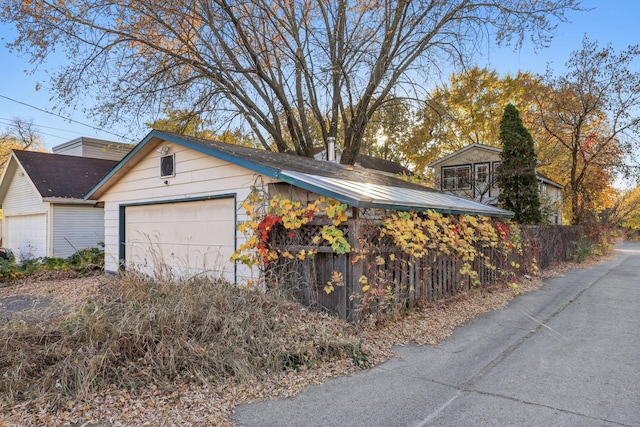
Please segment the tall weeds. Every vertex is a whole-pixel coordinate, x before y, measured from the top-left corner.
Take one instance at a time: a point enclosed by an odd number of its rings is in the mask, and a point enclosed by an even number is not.
[[[352,357],[362,349],[354,339],[340,338],[350,326],[336,319],[304,309],[296,303],[273,298],[260,292],[239,289],[228,284],[202,279],[194,279],[176,283],[132,275],[106,286],[99,298],[86,304],[66,318],[39,324],[8,322],[0,328],[0,370],[5,373],[0,379],[0,392],[7,400],[4,404],[50,393],[53,402],[62,397],[81,398],[92,392],[108,386],[137,390],[151,386],[170,388],[176,380],[206,384],[214,384],[222,379],[234,378],[239,381],[261,377],[271,372],[310,366],[337,357]],[[366,355],[356,354],[357,358],[366,360]]]

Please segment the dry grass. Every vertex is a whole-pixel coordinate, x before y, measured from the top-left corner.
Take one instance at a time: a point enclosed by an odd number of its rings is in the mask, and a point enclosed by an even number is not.
[[[139,277],[131,277],[124,280],[107,280],[96,286],[88,285],[86,294],[77,289],[74,293],[92,299],[67,318],[33,324],[10,322],[1,327],[0,369],[6,373],[0,380],[1,405],[0,425],[66,425],[92,422],[96,425],[229,425],[234,405],[252,400],[294,395],[309,385],[392,358],[391,346],[410,343],[435,344],[446,338],[458,326],[474,316],[503,307],[515,297],[514,290],[506,286],[479,287],[449,299],[424,305],[398,318],[372,319],[356,326],[336,318],[307,310],[294,303],[212,282],[186,282],[178,285],[151,282]],[[520,280],[520,293],[536,289],[543,285],[540,277]],[[544,277],[562,274],[568,267],[546,272]],[[50,292],[49,285],[36,284],[44,292]],[[1,289],[0,296],[9,295],[6,289]],[[73,287],[73,280],[62,284]]]
[[[34,325],[22,322],[9,322],[0,331],[0,367],[5,373],[0,379],[0,392],[9,404],[46,395],[52,407],[67,399],[84,399],[91,393],[111,386],[128,390],[143,390],[152,385],[168,390],[178,381],[206,386],[218,384],[229,377],[241,382],[261,378],[271,373],[314,366],[323,361],[347,357],[358,352],[358,343],[341,336],[335,328],[339,322],[332,322],[327,316],[302,309],[295,303],[270,298],[261,293],[242,290],[226,284],[205,280],[190,281],[181,283],[154,282],[140,277],[129,277],[121,281],[109,281],[95,299],[82,305],[71,315],[63,319]]]

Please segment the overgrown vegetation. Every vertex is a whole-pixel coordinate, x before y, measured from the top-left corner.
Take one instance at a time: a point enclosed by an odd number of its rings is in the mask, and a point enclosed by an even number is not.
[[[375,329],[384,327],[384,323],[352,324],[334,317],[313,311],[281,296],[287,293],[253,291],[201,278],[173,282],[131,274],[119,280],[107,281],[99,295],[66,317],[35,324],[11,321],[0,326],[0,369],[4,373],[0,380],[0,404],[6,407],[28,401],[48,402],[46,410],[52,413],[70,402],[78,402],[94,394],[116,389],[135,394],[158,388],[169,393],[180,383],[214,386],[230,382],[247,384],[251,381],[264,379],[280,372],[306,370],[330,362],[347,360],[359,367],[366,367],[376,360],[374,351],[362,332],[368,327]],[[365,295],[372,295],[373,283],[361,283]],[[463,233],[470,224],[458,224],[458,234]],[[403,319],[410,319],[411,313],[397,313]],[[502,242],[508,246],[512,240],[503,238]]]
[[[101,246],[92,248],[80,249],[68,258],[46,257],[24,259],[18,264],[13,256],[8,259],[0,259],[0,281],[9,281],[26,278],[40,272],[47,271],[54,271],[73,272],[81,275],[90,273],[103,271],[104,265],[104,250]]]
[[[535,254],[524,254],[519,227],[512,222],[467,215],[444,215],[434,211],[387,213],[380,211],[371,216],[361,212],[363,219],[349,222],[348,205],[321,197],[309,204],[276,195],[272,198],[255,188],[242,205],[249,219],[237,227],[247,238],[231,258],[248,266],[256,279],[247,280],[246,286],[264,289],[284,288],[299,293],[305,304],[314,305],[353,319],[362,315],[383,317],[401,312],[422,299],[429,300],[449,296],[482,283],[498,281],[510,284],[516,290],[515,275],[529,273],[536,270]],[[438,263],[446,258],[447,274],[439,279],[439,289],[429,288],[427,275],[438,269]],[[346,288],[348,296],[341,300],[339,295],[327,297],[339,288]],[[333,263],[333,255],[343,256],[344,264],[340,267]],[[318,296],[318,289],[322,289],[325,295]],[[352,277],[351,282],[345,283],[345,277]]]
[[[304,369],[335,358],[350,358],[355,363],[366,366],[368,359],[359,342],[349,337],[347,331],[354,326],[329,316],[309,311],[295,303],[256,292],[205,279],[192,279],[177,283],[158,281],[135,275],[129,275],[104,287],[100,298],[87,303],[70,316],[37,326],[15,322],[5,323],[0,330],[0,370],[5,373],[0,379],[0,394],[6,399],[5,404],[50,394],[50,402],[59,403],[66,399],[81,398],[91,392],[113,386],[131,391],[144,390],[150,386],[171,388],[175,381],[215,384],[230,377],[238,381],[263,377],[275,372]]]

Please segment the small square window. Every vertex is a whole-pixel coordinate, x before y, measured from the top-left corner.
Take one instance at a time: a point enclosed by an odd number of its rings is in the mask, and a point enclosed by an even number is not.
[[[163,178],[175,176],[175,159],[174,154],[171,154],[160,157],[160,177]]]

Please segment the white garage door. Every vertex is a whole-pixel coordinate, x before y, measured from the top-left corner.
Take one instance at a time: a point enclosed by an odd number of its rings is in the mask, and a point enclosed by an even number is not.
[[[201,273],[216,277],[222,277],[233,281],[233,264],[229,261],[234,249],[235,224],[234,219],[235,206],[233,198],[207,200],[125,207],[125,259],[128,268],[133,267],[150,274],[170,274],[184,277],[190,275]]]
[[[47,216],[44,212],[43,214],[13,216],[9,216],[5,218],[7,226],[7,233],[6,246],[12,249],[18,261],[25,259],[43,257],[47,255],[46,248]]]

